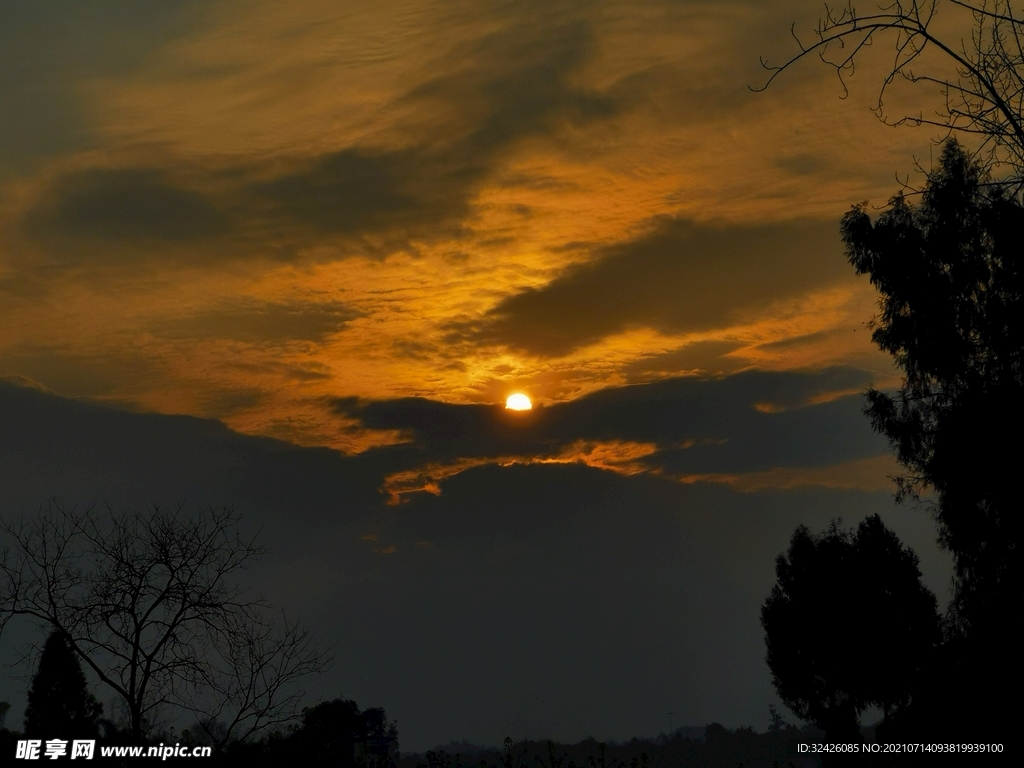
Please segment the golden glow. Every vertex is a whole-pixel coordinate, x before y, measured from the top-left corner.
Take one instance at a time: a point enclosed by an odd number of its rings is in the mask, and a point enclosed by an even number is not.
[[[406,501],[409,494],[425,492],[440,497],[442,482],[463,472],[481,466],[492,465],[503,466],[538,464],[579,464],[628,476],[652,470],[640,460],[657,452],[657,446],[650,442],[614,441],[577,441],[554,454],[534,455],[510,455],[464,458],[448,463],[430,463],[386,476],[383,489],[388,495],[388,504],[394,506]],[[692,482],[684,478],[682,482]]]
[[[521,393],[514,393],[507,398],[505,408],[509,410],[522,411],[532,409],[532,403],[529,398],[529,397]]]
[[[655,455],[659,448],[651,442],[613,441],[577,441],[554,454],[528,455],[511,455],[466,458],[447,463],[430,463],[386,476],[382,490],[388,495],[388,505],[398,505],[406,501],[411,494],[426,493],[440,497],[443,482],[465,471],[488,465],[502,466],[540,464],[580,464],[626,476],[647,473],[684,484],[705,483],[725,485],[744,493],[773,489],[784,490],[807,487],[822,487],[843,490],[881,491],[891,489],[891,478],[899,469],[891,455],[884,454],[822,467],[777,467],[766,470],[744,473],[670,474],[661,468]],[[376,537],[363,536],[364,540],[376,541]]]
[[[621,323],[574,331],[580,344],[562,356],[546,356],[477,333],[509,297],[536,290],[641,237],[663,216],[720,226],[814,218],[837,221],[851,201],[888,198],[893,176],[921,146],[919,134],[881,130],[866,104],[876,93],[840,102],[827,66],[786,82],[787,95],[734,99],[720,82],[758,83],[757,55],[735,58],[728,41],[758,33],[761,15],[742,4],[710,4],[694,16],[686,4],[656,4],[639,16],[622,0],[580,18],[587,42],[580,56],[557,19],[526,26],[512,3],[487,11],[469,0],[443,4],[387,0],[343,10],[312,0],[281,4],[258,0],[241,15],[219,7],[127,69],[67,84],[84,102],[83,125],[56,134],[93,136],[96,145],[59,147],[23,175],[0,175],[0,375],[29,375],[62,396],[88,397],[144,410],[218,418],[234,430],[353,453],[415,439],[401,430],[377,430],[325,405],[339,398],[430,398],[453,404],[499,403],[513,387],[525,387],[546,404],[570,401],[600,389],[683,375],[727,375],[743,369],[805,370],[846,364],[871,370],[880,388],[893,369],[863,324],[877,308],[874,289],[848,271],[845,277],[710,323],[663,323],[659,308],[640,308]],[[150,238],[135,239],[138,221],[85,230],[71,218],[52,242],[40,222],[76,211],[80,194],[119,201],[123,183],[212,211],[209,227],[178,239],[173,210]],[[488,85],[529,81],[534,72],[551,70],[557,82],[615,105],[607,110],[562,112],[562,99],[522,111],[518,89]],[[349,172],[383,184],[363,201],[369,214],[335,219],[330,195],[349,195]],[[794,243],[793,258],[843,260],[838,235],[834,253],[808,254]],[[288,201],[273,195],[302,181],[310,195]],[[521,113],[527,122],[509,134],[499,116]],[[728,291],[727,284],[681,286],[680,303],[689,291]],[[708,98],[707,110],[668,107]],[[624,90],[648,95],[617,102]],[[554,313],[536,321],[558,328]],[[602,319],[565,317],[578,325]]]

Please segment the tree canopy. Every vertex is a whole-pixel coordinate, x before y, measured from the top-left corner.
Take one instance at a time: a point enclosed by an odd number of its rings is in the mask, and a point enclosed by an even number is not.
[[[234,762],[250,764],[282,764],[297,760],[302,764],[326,764],[346,768],[394,768],[399,757],[397,723],[389,721],[383,708],[368,708],[362,711],[355,701],[338,698],[302,709],[301,722],[286,734],[277,732],[259,742],[235,743],[224,754]]]
[[[997,733],[1010,718],[997,693],[1022,681],[1018,643],[1024,618],[1024,586],[1019,555],[1021,532],[1017,479],[1024,426],[1024,266],[1021,261],[1021,234],[1024,230],[1024,206],[1009,186],[989,183],[983,168],[956,140],[949,139],[918,203],[899,194],[874,222],[862,204],[843,217],[841,229],[850,262],[860,274],[867,274],[880,293],[880,312],[874,320],[873,340],[893,357],[905,377],[896,393],[869,390],[867,413],[875,429],[887,437],[905,471],[899,479],[898,498],[919,498],[922,490],[935,493],[928,501],[935,513],[941,542],[954,557],[954,599],[946,616],[947,637],[940,674],[948,681],[931,699],[950,703],[976,702],[961,715],[974,721],[972,731]]]
[[[835,522],[825,533],[813,534],[803,525],[794,532],[789,549],[776,562],[777,583],[762,608],[761,621],[766,634],[767,660],[778,694],[794,713],[824,729],[830,741],[859,740],[857,717],[870,704],[882,707],[887,716],[910,704],[920,676],[941,637],[935,597],[921,582],[917,556],[875,515],[862,521],[855,532],[842,529]]]
[[[904,373],[903,385],[893,394],[870,389],[867,412],[875,428],[887,437],[907,471],[900,481],[904,497],[929,487],[938,493],[937,515],[942,541],[955,558],[957,578],[957,619],[964,627],[1005,623],[1008,604],[1020,607],[1018,549],[1020,533],[1016,480],[1024,413],[1024,385],[1021,363],[1024,352],[1024,266],[1021,261],[1021,234],[1024,230],[1024,207],[1000,186],[985,186],[982,169],[955,140],[945,144],[938,170],[930,175],[920,202],[914,206],[902,194],[892,200],[890,208],[872,222],[863,205],[855,207],[842,221],[842,234],[850,261],[859,273],[868,275],[881,294],[880,312],[874,323],[873,340],[891,355]]]

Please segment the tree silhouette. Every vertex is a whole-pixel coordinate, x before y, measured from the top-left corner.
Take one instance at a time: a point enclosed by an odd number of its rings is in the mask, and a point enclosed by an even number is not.
[[[814,32],[814,39],[806,43],[792,30],[800,51],[780,65],[771,65],[762,59],[762,66],[770,72],[765,84],[751,90],[762,91],[780,74],[812,53],[835,69],[846,94],[845,78],[854,73],[857,61],[881,37],[889,36],[893,43],[891,65],[882,82],[874,109],[879,118],[891,125],[930,125],[942,128],[947,136],[974,135],[991,162],[1008,164],[1015,172],[1010,182],[1019,187],[1024,180],[1024,19],[1013,9],[1012,0],[947,0],[953,11],[960,13],[963,22],[970,26],[969,42],[949,36],[949,27],[941,28],[936,22],[939,0],[894,0],[880,3],[868,13],[858,11],[849,0],[844,6],[828,7]],[[929,118],[922,113],[889,118],[885,105],[886,92],[897,79],[937,87],[945,105]],[[937,66],[940,59],[953,66],[952,74]],[[937,58],[928,58],[929,51],[939,54]]]
[[[53,631],[48,638],[40,656],[39,665],[28,694],[28,703],[25,714],[25,734],[30,737],[57,738],[67,739],[78,738],[95,738],[98,732],[97,721],[103,708],[88,690],[84,673],[78,660],[62,633]]]
[[[822,727],[829,741],[859,741],[858,718],[868,705],[881,705],[887,717],[910,704],[921,674],[940,638],[935,596],[921,584],[917,556],[875,515],[864,520],[855,532],[843,530],[835,522],[825,533],[814,535],[803,525],[794,532],[788,552],[776,560],[777,583],[762,608],[761,621],[766,634],[767,660],[778,695],[795,714]]]
[[[850,260],[860,274],[868,274],[881,295],[881,315],[876,319],[873,340],[893,357],[906,376],[896,396],[870,389],[868,414],[875,428],[888,437],[908,473],[900,479],[904,497],[930,486],[939,493],[938,518],[944,543],[955,556],[962,600],[987,599],[998,593],[1014,563],[1020,528],[1016,507],[1015,448],[1021,436],[1022,356],[1024,352],[1024,269],[1020,257],[1020,234],[1024,229],[1024,207],[999,190],[982,187],[982,170],[954,140],[943,148],[939,170],[931,175],[920,205],[915,207],[901,195],[891,200],[891,207],[873,223],[861,204],[842,220],[842,234]],[[971,613],[984,607],[964,604],[963,621],[971,621]]]
[[[258,730],[291,718],[299,693],[290,685],[298,678],[324,667],[315,643],[295,622],[274,622],[264,601],[248,595],[234,580],[238,572],[256,560],[263,550],[237,532],[238,516],[231,508],[212,509],[197,518],[157,508],[149,512],[102,513],[92,509],[69,511],[54,505],[28,522],[0,527],[11,546],[0,552],[0,629],[14,616],[30,616],[59,633],[65,643],[126,706],[132,738],[141,739],[155,714],[166,706],[197,714],[200,721],[225,724],[223,739],[244,738]]]
[[[855,207],[842,221],[842,234],[850,261],[860,274],[868,274],[881,295],[880,313],[874,322],[873,340],[893,357],[905,375],[901,388],[893,395],[871,389],[867,412],[875,428],[888,438],[906,472],[899,480],[900,498],[915,497],[924,489],[933,489],[938,497],[934,507],[942,544],[953,554],[955,567],[954,600],[949,613],[950,640],[946,664],[961,667],[958,677],[968,685],[959,695],[992,700],[988,686],[1000,686],[1008,678],[1020,682],[1020,656],[1015,647],[1021,632],[1024,603],[1019,555],[1021,520],[1016,479],[1024,419],[1024,265],[1021,261],[1021,234],[1024,230],[1024,206],[1002,186],[987,186],[983,170],[955,140],[945,144],[938,169],[930,174],[919,205],[913,205],[899,194],[873,223],[863,205]],[[977,715],[987,710],[984,706],[971,708]]]
[[[398,739],[397,723],[388,720],[385,711],[380,708],[360,709],[355,701],[338,698],[303,709],[299,727],[286,737],[249,748],[243,745],[238,754],[244,759],[261,755],[271,758],[276,762],[299,759],[309,764],[327,763],[344,768],[394,768],[397,759]]]

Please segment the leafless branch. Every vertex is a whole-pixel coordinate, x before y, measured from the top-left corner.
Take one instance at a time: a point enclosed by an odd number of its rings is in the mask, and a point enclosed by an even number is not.
[[[56,503],[27,522],[0,525],[0,536],[9,542],[0,552],[0,631],[13,616],[26,616],[63,633],[82,662],[126,704],[133,734],[138,737],[161,708],[172,707],[229,720],[223,738],[244,738],[291,715],[296,701],[295,680],[324,668],[324,656],[304,628],[282,616],[279,623],[267,618],[272,609],[260,597],[250,595],[235,582],[235,575],[258,560],[264,549],[238,532],[239,517],[232,508],[211,509],[196,518],[177,510],[126,511],[66,510]]]
[[[955,134],[967,134],[982,138],[975,153],[991,168],[998,165],[1010,166],[1014,178],[1007,183],[1019,185],[1024,177],[1024,19],[1016,14],[1011,0],[981,0],[977,2],[946,0],[950,5],[969,12],[973,25],[968,40],[948,41],[932,31],[941,0],[897,0],[877,7],[877,13],[859,13],[850,2],[838,11],[826,5],[824,18],[820,19],[812,42],[806,43],[792,30],[800,51],[778,66],[761,59],[762,66],[770,73],[764,83],[751,90],[763,91],[782,73],[812,53],[835,69],[843,89],[843,99],[849,93],[845,79],[854,73],[857,58],[882,35],[892,38],[894,57],[883,79],[873,108],[879,118],[888,125],[927,125],[943,130],[943,139]],[[935,86],[944,101],[933,117],[909,115],[890,119],[885,110],[886,91],[898,76],[911,83]],[[955,77],[915,73],[913,66],[930,45],[955,66]]]

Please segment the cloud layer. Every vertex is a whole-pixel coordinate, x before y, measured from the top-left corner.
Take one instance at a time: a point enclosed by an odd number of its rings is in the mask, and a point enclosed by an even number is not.
[[[199,7],[183,4],[67,20],[22,4],[6,29],[20,29],[17,80],[38,85],[39,101],[23,101],[18,137],[38,133],[36,149],[10,142],[11,172],[0,180],[0,374],[31,376],[67,395],[90,395],[147,409],[223,417],[237,429],[355,452],[377,443],[323,418],[323,399],[420,397],[458,404],[500,402],[513,387],[527,389],[540,403],[564,402],[609,386],[688,374],[853,365],[885,375],[887,363],[860,332],[872,312],[873,294],[844,264],[836,222],[851,202],[890,192],[890,168],[905,134],[865,132],[875,118],[853,104],[822,101],[826,72],[809,68],[780,83],[774,95],[754,95],[746,87],[763,76],[753,51],[775,52],[794,12],[784,4],[652,2],[640,13],[622,2],[492,4],[389,0],[358,9],[302,0],[285,13],[272,3]]]

